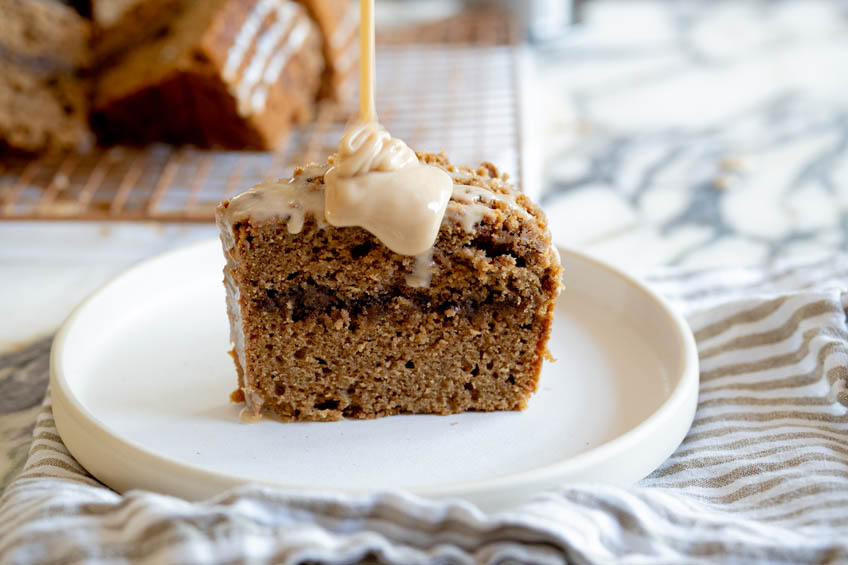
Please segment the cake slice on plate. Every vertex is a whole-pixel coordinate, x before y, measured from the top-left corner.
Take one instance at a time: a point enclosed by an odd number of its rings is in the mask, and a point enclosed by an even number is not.
[[[238,387],[232,399],[245,402],[245,416],[273,413],[284,420],[337,420],[343,417],[371,418],[401,413],[449,414],[466,411],[521,410],[537,387],[551,326],[555,299],[560,290],[562,270],[542,212],[524,195],[514,190],[495,166],[486,163],[476,169],[452,166],[443,155],[418,153],[419,161],[445,170],[453,179],[453,190],[432,249],[415,257],[395,253],[368,231],[359,227],[333,227],[325,221],[324,175],[333,162],[296,169],[292,179],[260,184],[220,205],[216,214],[226,259],[225,282]]]

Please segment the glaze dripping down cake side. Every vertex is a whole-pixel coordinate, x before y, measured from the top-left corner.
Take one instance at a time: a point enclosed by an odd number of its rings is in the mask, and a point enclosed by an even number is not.
[[[240,382],[233,399],[245,402],[248,415],[268,411],[285,420],[336,420],[344,417],[371,418],[400,413],[446,414],[467,411],[515,410],[525,408],[537,385],[551,327],[555,299],[560,290],[562,270],[542,212],[523,195],[513,190],[495,167],[487,163],[475,170],[451,166],[442,155],[418,154],[420,161],[445,169],[454,179],[453,193],[432,252],[415,257],[393,253],[369,232],[357,227],[335,228],[323,221],[323,176],[329,165],[315,165],[296,170],[292,180],[260,185],[219,206],[217,215],[226,261],[225,274],[234,358]]]

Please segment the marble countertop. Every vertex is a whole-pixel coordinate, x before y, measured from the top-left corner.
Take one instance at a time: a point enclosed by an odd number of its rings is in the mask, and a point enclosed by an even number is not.
[[[632,271],[644,271],[658,265],[698,266],[761,263],[779,257],[820,255],[848,246],[848,2],[783,1],[779,2],[677,2],[620,0],[589,2],[583,23],[559,43],[532,50],[532,73],[526,85],[531,107],[537,110],[530,123],[543,178],[542,204],[548,212],[556,242],[584,249]],[[216,235],[214,226],[132,224],[27,223],[0,223],[0,351],[53,331],[78,302],[107,279],[134,262],[165,250]]]
[[[540,50],[535,58],[538,134],[543,141],[545,189],[543,201],[558,242],[578,246],[628,268],[643,270],[659,264],[698,266],[757,264],[778,258],[821,255],[848,247],[848,2],[795,0],[791,1],[656,2],[619,0],[588,3],[584,23],[560,43]]]

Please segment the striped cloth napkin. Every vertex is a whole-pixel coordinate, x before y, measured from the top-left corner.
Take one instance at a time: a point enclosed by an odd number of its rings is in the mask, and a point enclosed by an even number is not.
[[[395,492],[356,497],[286,494],[259,486],[244,486],[198,504],[142,491],[119,495],[93,480],[69,455],[56,431],[48,395],[38,412],[22,471],[9,483],[0,499],[0,563],[152,561],[190,563],[272,562],[288,563],[373,561],[397,564],[436,563],[668,563],[699,562],[773,563],[848,562],[848,326],[848,257],[838,256],[824,261],[771,268],[658,273],[649,280],[685,310],[698,342],[702,369],[699,407],[693,427],[676,453],[648,478],[631,488],[597,484],[563,485],[512,511],[489,515],[462,501],[434,502]],[[23,405],[33,405],[33,390],[45,390],[47,342],[0,360],[0,407],[14,394]],[[13,445],[22,454],[23,442]]]

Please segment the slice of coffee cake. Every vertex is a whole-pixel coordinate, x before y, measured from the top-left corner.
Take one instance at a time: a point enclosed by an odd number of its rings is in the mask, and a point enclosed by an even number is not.
[[[268,412],[287,420],[336,420],[343,417],[370,418],[400,413],[437,413],[523,409],[536,389],[552,321],[555,299],[560,290],[562,270],[542,212],[527,198],[513,189],[493,165],[486,163],[476,170],[452,166],[442,155],[418,154],[420,161],[448,171],[455,183],[433,250],[416,257],[396,254],[362,227],[333,228],[324,219],[324,174],[332,163],[297,169],[292,180],[263,183],[218,206],[217,218],[226,258],[225,282],[239,387],[232,399],[246,402],[245,416]]]

